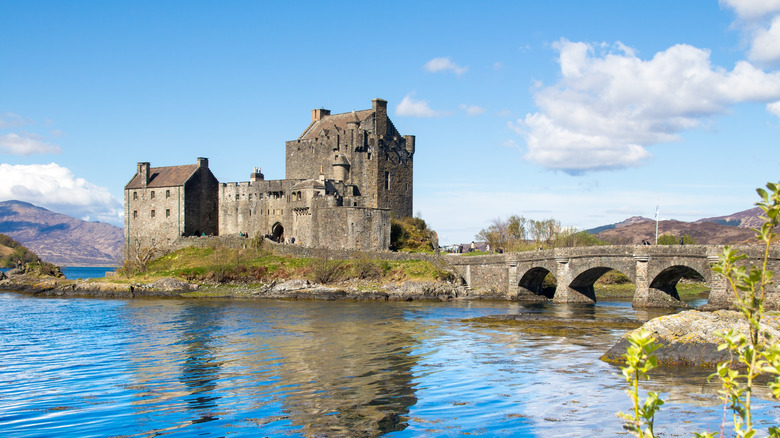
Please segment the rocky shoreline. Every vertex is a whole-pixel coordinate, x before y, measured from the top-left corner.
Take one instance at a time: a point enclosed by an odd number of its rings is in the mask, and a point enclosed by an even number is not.
[[[299,279],[275,282],[261,285],[222,284],[208,285],[199,285],[172,278],[163,278],[147,284],[137,283],[130,284],[90,280],[68,280],[63,277],[49,276],[32,276],[10,271],[5,279],[0,279],[0,290],[39,296],[124,298],[158,297],[173,298],[237,298],[337,300],[390,301],[448,301],[458,299],[485,299],[500,298],[486,295],[475,295],[464,285],[442,282],[416,282],[410,281],[379,286],[371,286],[354,282],[344,285],[327,285],[312,283],[307,280]]]
[[[347,284],[331,285],[316,284],[303,279],[280,281],[259,285],[225,284],[199,285],[172,278],[162,278],[150,283],[122,283],[94,280],[67,280],[60,273],[53,275],[33,275],[13,270],[6,275],[0,275],[0,291],[14,292],[37,296],[62,297],[129,298],[233,298],[256,299],[389,301],[441,301],[487,299],[506,300],[504,296],[473,293],[465,285],[436,281],[416,282],[410,281],[379,286],[355,281]],[[717,351],[722,341],[715,333],[733,328],[745,332],[748,328],[741,313],[731,310],[704,311],[700,310],[689,310],[648,320],[635,330],[648,330],[662,346],[656,352],[659,365],[712,367],[731,358],[728,351]],[[541,318],[534,315],[494,315],[480,318],[469,322],[496,324],[524,324],[534,331],[567,333],[593,329],[605,324],[611,328],[634,328],[640,325],[639,321],[625,319],[602,321]],[[630,330],[600,358],[604,361],[617,364],[623,363]],[[762,329],[768,338],[780,340],[780,313],[769,313],[762,319]]]

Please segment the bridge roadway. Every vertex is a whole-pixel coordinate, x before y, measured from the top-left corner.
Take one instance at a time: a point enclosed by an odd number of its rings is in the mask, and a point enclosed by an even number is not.
[[[571,248],[477,256],[453,255],[446,257],[447,262],[461,275],[471,289],[495,294],[522,301],[534,301],[549,300],[559,303],[596,303],[594,283],[605,273],[613,269],[625,274],[637,287],[631,304],[637,308],[668,307],[684,307],[677,291],[677,284],[686,274],[697,273],[702,276],[710,288],[708,304],[716,308],[728,307],[733,298],[724,278],[712,272],[711,268],[724,248],[719,245],[623,245]],[[755,246],[736,247],[748,256],[747,263],[759,264],[762,256],[762,248]],[[775,284],[767,293],[767,309],[780,309],[780,292]],[[554,292],[545,290],[542,283],[547,273],[552,273],[558,282]],[[769,268],[780,274],[780,251],[773,250],[769,263]]]

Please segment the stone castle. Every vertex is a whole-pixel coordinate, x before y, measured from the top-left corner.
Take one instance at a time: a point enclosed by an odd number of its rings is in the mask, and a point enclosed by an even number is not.
[[[197,158],[197,164],[151,168],[149,162],[138,163],[136,173],[125,187],[125,259],[130,260],[141,252],[169,246],[180,237],[205,235],[266,236],[274,240],[314,247],[362,250],[387,250],[390,244],[390,218],[412,216],[414,135],[401,136],[387,115],[387,101],[374,98],[371,109],[332,115],[327,109],[313,109],[311,123],[297,139],[286,142],[286,179],[266,180],[258,167],[253,170],[248,182],[220,183],[208,168],[208,158]]]

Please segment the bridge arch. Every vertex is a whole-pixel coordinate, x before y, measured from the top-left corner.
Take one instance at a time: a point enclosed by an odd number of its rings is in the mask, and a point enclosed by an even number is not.
[[[685,303],[679,300],[678,285],[681,279],[696,274],[702,277],[710,288],[709,306],[727,306],[731,299],[724,280],[712,273],[711,266],[717,259],[722,247],[715,245],[682,245],[658,246],[636,245],[615,245],[544,250],[488,256],[466,257],[453,257],[452,263],[470,288],[480,292],[503,293],[510,299],[536,301],[549,299],[549,292],[545,291],[544,278],[549,275],[553,275],[557,283],[552,301],[562,303],[595,303],[594,283],[612,268],[623,274],[636,286],[633,302],[634,307],[684,307]],[[759,259],[762,254],[753,254],[748,247],[750,259]],[[780,265],[780,256],[776,256],[772,262]]]
[[[595,289],[594,285],[597,280],[611,270],[618,271],[627,277],[636,285],[636,264],[631,254],[618,253],[601,253],[588,251],[581,254],[570,253],[568,257],[560,257],[556,258],[558,265],[558,286],[553,301],[558,302],[596,303]]]
[[[634,298],[634,307],[666,307],[687,306],[681,301],[677,287],[679,281],[684,278],[696,278],[704,280],[708,285],[712,286],[712,272],[708,262],[700,263],[683,263],[679,260],[670,260],[663,263],[656,263],[655,269],[650,270],[645,288],[638,288]]]
[[[555,287],[544,287],[544,279],[550,274],[555,274],[544,267],[538,266],[530,269],[523,274],[517,285],[519,289],[526,293],[523,295],[531,294],[545,297],[549,299],[553,298],[555,291]]]
[[[596,303],[595,283],[608,272],[614,270],[613,268],[601,266],[602,267],[593,267],[585,270],[580,273],[569,283],[568,288],[581,295],[589,301]],[[616,271],[626,275],[618,269],[614,269]],[[630,280],[634,281],[629,277]]]

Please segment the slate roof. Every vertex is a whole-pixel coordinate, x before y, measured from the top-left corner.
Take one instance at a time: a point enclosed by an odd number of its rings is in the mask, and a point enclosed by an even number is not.
[[[148,188],[163,187],[169,187],[182,186],[195,172],[199,167],[198,163],[197,164],[186,165],[162,167],[150,168],[149,172],[150,176],[150,180],[147,185]],[[139,189],[143,188],[140,173],[137,173],[126,186],[125,189]]]
[[[347,123],[354,121],[363,122],[375,113],[373,109],[364,110],[338,114],[334,114],[322,117],[321,121],[312,122],[298,139],[311,139],[319,137],[324,130],[335,133],[336,129],[345,130]]]
[[[298,183],[294,185],[291,189],[292,190],[315,189],[325,189],[325,185],[318,180],[310,179],[309,180],[305,180]]]

